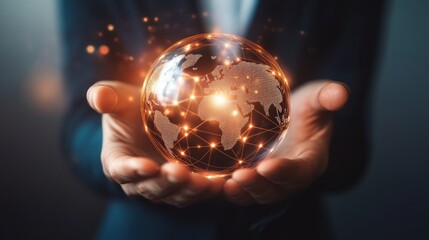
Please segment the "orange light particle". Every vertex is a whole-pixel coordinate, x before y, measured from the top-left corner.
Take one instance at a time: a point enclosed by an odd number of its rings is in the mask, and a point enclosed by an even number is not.
[[[95,47],[92,45],[88,45],[86,48],[87,53],[92,54],[95,52]]]
[[[109,47],[106,45],[102,45],[98,48],[98,52],[102,55],[107,55],[110,51]]]
[[[113,24],[111,24],[107,25],[108,32],[109,31],[113,31],[115,29]]]
[[[143,17],[143,19],[142,19],[144,23],[147,23],[148,22],[148,18],[147,17]]]

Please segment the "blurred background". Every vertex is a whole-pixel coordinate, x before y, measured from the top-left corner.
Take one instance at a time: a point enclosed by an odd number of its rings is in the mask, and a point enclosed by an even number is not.
[[[1,159],[0,176],[0,239],[87,239],[92,237],[105,205],[105,200],[90,192],[73,176],[67,163],[61,156],[58,140],[64,103],[60,67],[60,48],[56,0],[41,0],[37,1],[13,0],[0,2],[0,155]],[[371,136],[373,147],[370,166],[361,182],[353,190],[326,198],[335,235],[339,239],[429,239],[429,147],[428,143],[429,129],[429,78],[428,74],[429,62],[429,1],[395,1],[388,2],[379,66],[373,93],[367,96],[372,99],[370,120],[372,129]]]

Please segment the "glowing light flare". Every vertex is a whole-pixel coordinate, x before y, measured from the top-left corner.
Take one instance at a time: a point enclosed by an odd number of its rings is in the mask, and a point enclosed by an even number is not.
[[[215,143],[211,143],[210,146],[212,148],[216,147],[216,144]]]
[[[145,23],[149,22],[148,21],[148,17],[143,17],[142,21]]]
[[[88,45],[86,48],[87,53],[92,54],[95,52],[95,47],[92,45]]]
[[[188,43],[185,47],[185,51],[187,52],[191,49],[191,45],[189,44]]]
[[[98,49],[99,54],[104,55],[105,55],[109,54],[110,50],[108,46],[106,45],[101,45]]]
[[[107,27],[108,32],[109,31],[113,31],[115,28],[113,24],[108,24]]]
[[[214,102],[213,100],[214,105],[221,106],[223,106],[227,101],[226,96],[222,94],[216,94],[214,97]]]

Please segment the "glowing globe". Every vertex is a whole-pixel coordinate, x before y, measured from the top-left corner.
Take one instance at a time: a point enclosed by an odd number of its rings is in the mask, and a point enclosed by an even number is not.
[[[166,160],[185,165],[195,172],[199,172],[210,177],[230,175],[235,169],[252,167],[273,152],[285,136],[289,121],[289,102],[290,90],[286,77],[273,57],[258,45],[240,37],[227,34],[213,33],[196,35],[179,41],[166,50],[153,64],[148,72],[142,89],[141,102],[141,111],[145,130],[152,143]]]

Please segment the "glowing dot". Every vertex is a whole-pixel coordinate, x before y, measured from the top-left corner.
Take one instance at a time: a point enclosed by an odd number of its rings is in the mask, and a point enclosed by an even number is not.
[[[106,55],[108,54],[110,50],[108,46],[104,45],[101,45],[98,50],[98,52],[102,55]]]
[[[269,152],[272,152],[274,149],[272,147]]]
[[[227,48],[230,46],[229,43],[226,43],[223,45]]]
[[[188,135],[188,133],[183,134],[185,135],[186,138]]]
[[[143,20],[143,22],[147,23],[148,22],[148,18],[146,17],[144,17]]]
[[[228,66],[232,63],[228,60],[225,60],[224,63],[224,65]]]
[[[168,110],[167,108],[164,112],[164,115],[168,115],[170,112],[169,108]]]
[[[185,112],[182,111],[181,114],[181,116],[185,116]]]
[[[251,76],[246,76],[246,79],[249,79],[250,77]]]
[[[178,105],[178,101],[176,100],[174,100],[173,103],[173,105]]]
[[[212,35],[208,35],[207,38],[210,39],[212,38]]]
[[[258,94],[258,91],[256,90],[253,92],[256,94]]]
[[[197,148],[201,148],[201,145],[198,145]]]
[[[191,45],[189,44],[187,44],[185,48],[185,51],[189,51],[191,49]]]
[[[272,75],[275,75],[277,73],[274,71],[272,71]]]
[[[257,147],[262,148],[263,144],[259,144],[259,146]]]
[[[183,126],[184,130],[188,130],[190,128],[186,125]]]
[[[238,163],[241,164],[243,163],[243,160],[239,160]]]
[[[152,112],[150,109],[148,113],[151,114]]]
[[[244,142],[246,142],[247,138],[248,137],[243,137],[242,140]]]
[[[195,99],[195,95],[190,95],[190,99],[193,100]]]
[[[183,151],[180,152],[181,155],[185,155],[185,152]]]
[[[237,116],[238,115],[238,111],[236,110],[235,109],[232,113],[233,116]]]
[[[95,52],[95,47],[92,45],[88,45],[86,48],[87,53],[92,54]]]
[[[108,31],[113,31],[115,29],[114,26],[115,25],[109,24],[107,26]]]
[[[216,94],[214,99],[216,104],[219,105],[223,105],[226,101],[226,99],[224,95],[220,94]]]
[[[195,82],[198,82],[199,81],[199,77],[195,77],[193,78]]]
[[[212,143],[210,144],[211,148],[213,148],[217,145],[214,143]]]
[[[134,57],[133,56],[129,56],[128,59],[129,61],[133,61],[134,59]]]
[[[146,124],[145,126],[145,130],[147,133],[148,129],[148,128]]]
[[[237,57],[236,60],[237,61],[241,61],[241,59]]]
[[[159,21],[159,18],[158,17],[154,17],[154,21],[157,22]]]
[[[133,102],[134,101],[134,97],[133,96],[129,96],[128,99],[129,102]]]
[[[253,128],[253,124],[249,124],[249,128]]]

